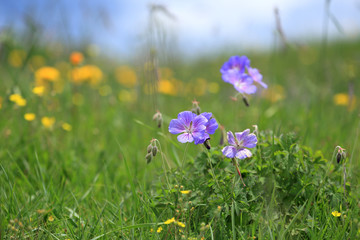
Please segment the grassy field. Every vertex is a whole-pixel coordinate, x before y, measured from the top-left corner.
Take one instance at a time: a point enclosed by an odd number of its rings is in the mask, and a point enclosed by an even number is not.
[[[316,44],[305,46],[290,46],[286,51],[274,50],[267,52],[235,52],[194,60],[173,59],[166,61],[144,56],[142,60],[125,63],[104,58],[84,49],[84,59],[78,54],[69,59],[72,49],[29,45],[4,37],[1,44],[0,59],[0,121],[1,239],[356,239],[360,239],[359,138],[360,125],[359,112],[359,43],[332,43],[326,48]],[[244,187],[232,161],[222,155],[220,141],[224,139],[219,128],[211,138],[211,149],[191,143],[181,144],[168,130],[169,123],[182,111],[191,110],[196,98],[202,112],[212,112],[219,124],[227,131],[239,132],[257,125],[258,146],[252,150],[253,158],[239,161]],[[268,87],[249,97],[250,107],[246,107],[241,99],[233,100],[237,90],[221,79],[220,68],[233,55],[247,55],[253,65],[260,70]],[[145,157],[150,143],[159,149],[148,165]],[[346,153],[337,164],[337,146],[344,148]],[[152,119],[157,110],[161,113],[161,123]]]

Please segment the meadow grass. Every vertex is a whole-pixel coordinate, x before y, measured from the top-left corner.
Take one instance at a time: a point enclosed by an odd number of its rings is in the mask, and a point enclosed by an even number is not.
[[[85,55],[85,64],[95,64],[104,72],[100,83],[92,86],[86,81],[80,84],[73,83],[70,73],[75,67],[68,64],[68,55],[40,47],[24,52],[20,66],[8,61],[13,50],[27,48],[5,41],[1,57],[0,123],[1,237],[7,239],[272,239],[359,239],[359,153],[359,118],[358,103],[341,105],[334,104],[334,94],[343,93],[356,97],[360,95],[355,81],[359,75],[357,53],[360,49],[359,43],[334,43],[327,48],[326,56],[319,45],[295,46],[286,51],[234,53],[240,55],[246,54],[261,72],[269,88],[249,98],[250,107],[246,107],[241,100],[234,101],[230,97],[236,94],[232,86],[222,81],[219,69],[230,55],[222,55],[187,62],[178,58],[175,62],[144,68],[144,62],[136,62],[131,67],[137,75],[136,85],[129,87],[118,83],[115,70],[121,63]],[[258,142],[252,158],[239,162],[246,187],[242,184],[231,161],[222,156],[220,143],[221,135],[219,129],[211,139],[212,150],[192,144],[181,144],[168,131],[169,122],[181,111],[190,110],[194,99],[199,101],[202,112],[212,112],[217,120],[226,130],[239,131],[258,125]],[[31,92],[35,81],[34,72],[41,66],[36,66],[33,56],[42,56],[45,65],[58,67],[64,87],[57,92],[51,82],[49,92],[40,97]],[[158,88],[156,70],[160,71],[175,89],[166,94]],[[148,165],[145,159],[146,149],[153,138],[159,151]],[[19,93],[28,103],[22,107],[9,100],[12,93]],[[339,165],[336,161],[338,145],[346,149],[346,156]],[[57,121],[47,129],[40,119],[45,116],[54,117]],[[152,118],[158,109],[163,119],[160,129]],[[36,113],[35,121],[25,121],[24,113]],[[71,131],[62,128],[63,123],[71,124]],[[344,165],[347,173],[344,185]]]

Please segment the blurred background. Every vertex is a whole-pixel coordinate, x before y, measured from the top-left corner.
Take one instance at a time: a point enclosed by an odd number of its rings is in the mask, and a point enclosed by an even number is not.
[[[28,1],[24,0],[14,1],[8,1],[2,0],[0,11],[0,26],[2,30],[10,28],[17,33],[23,33],[35,28],[40,42],[60,42],[69,48],[86,44],[97,48],[104,54],[121,59],[134,57],[134,52],[141,51],[145,41],[149,40],[149,32],[156,31],[153,35],[164,41],[169,45],[169,49],[182,56],[193,57],[203,54],[218,53],[227,49],[255,49],[269,50],[279,41],[276,36],[277,23],[273,9],[278,8],[278,15],[284,35],[287,40],[295,44],[302,44],[312,41],[321,41],[326,34],[330,40],[356,40],[360,33],[360,0],[348,0],[344,1],[336,0],[265,0],[239,1],[225,0],[220,2],[203,0],[189,1],[154,1],[140,0],[136,1],[114,0],[97,1],[93,0],[64,0],[60,1],[52,0],[45,1],[39,0]]]

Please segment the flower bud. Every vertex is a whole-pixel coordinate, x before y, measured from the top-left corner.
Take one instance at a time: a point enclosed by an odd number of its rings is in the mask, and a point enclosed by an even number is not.
[[[161,128],[163,120],[162,115],[158,110],[153,116],[153,121],[156,121],[158,128]]]
[[[338,152],[336,157],[337,159],[337,163],[339,164],[342,158],[342,154],[339,152]]]
[[[244,96],[243,95],[242,99],[244,103],[246,106],[247,107],[249,107],[250,106],[248,101],[246,97]]]
[[[153,147],[151,143],[150,145],[148,145],[147,149],[147,153],[153,152],[152,151]]]
[[[210,138],[209,138],[205,140],[204,145],[209,151],[211,148],[210,142]]]
[[[158,149],[157,146],[154,146],[152,149],[152,156],[155,157],[157,153]]]
[[[149,164],[152,160],[153,157],[151,153],[148,153],[145,157],[147,164]]]

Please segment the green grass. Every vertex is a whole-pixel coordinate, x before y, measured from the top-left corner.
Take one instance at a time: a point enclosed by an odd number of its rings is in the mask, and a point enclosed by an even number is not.
[[[163,63],[159,66],[173,69],[173,76],[186,84],[201,78],[219,84],[219,92],[197,96],[192,92],[181,92],[176,96],[157,94],[146,95],[142,87],[153,78],[140,67],[136,67],[139,85],[134,88],[138,95],[137,101],[129,103],[119,101],[118,94],[124,87],[115,81],[114,70],[118,62],[87,56],[86,63],[95,63],[104,71],[104,82],[99,86],[108,85],[113,89],[108,96],[100,96],[98,91],[86,84],[74,87],[64,71],[60,74],[66,83],[63,93],[38,97],[31,92],[34,76],[26,59],[23,67],[17,68],[8,64],[9,53],[16,48],[29,49],[27,45],[17,45],[10,41],[5,43],[0,58],[0,94],[2,101],[0,125],[1,237],[5,239],[15,238],[46,239],[199,239],[285,239],[359,239],[359,154],[359,104],[350,112],[346,106],[334,106],[333,95],[353,89],[356,97],[360,96],[356,80],[360,74],[356,68],[353,76],[346,69],[350,65],[358,66],[359,43],[334,43],[328,47],[325,58],[320,46],[313,44],[306,47],[291,47],[287,52],[251,53],[231,53],[249,56],[254,66],[261,70],[265,82],[270,86],[279,85],[284,88],[285,98],[273,103],[259,94],[251,96],[249,109],[239,100],[235,102],[229,98],[236,94],[232,86],[222,81],[219,69],[231,54],[187,62],[179,59],[174,63]],[[169,123],[179,112],[191,109],[193,98],[199,101],[202,112],[211,112],[226,130],[241,131],[255,124],[260,128],[259,143],[252,158],[239,163],[247,187],[243,186],[231,161],[222,156],[219,129],[211,140],[212,149],[208,152],[204,147],[191,144],[181,144],[167,131]],[[67,61],[68,56],[36,46],[27,52],[27,59],[40,54],[46,59],[46,65],[53,66],[60,61]],[[347,157],[344,161],[347,173],[345,194],[343,187],[343,164],[336,164],[334,148],[338,145],[346,149]],[[146,149],[152,138],[157,139],[158,153],[149,165],[145,163]],[[10,95],[18,90],[27,101],[26,107],[18,107],[8,99]],[[57,119],[53,130],[44,129],[39,119],[43,116],[53,116]],[[80,106],[74,105],[71,100],[74,90],[82,94],[85,102]],[[151,119],[157,109],[163,114],[163,122],[161,128]],[[38,116],[33,122],[24,121],[23,114],[32,111]],[[61,128],[62,121],[72,124],[72,131],[68,132]],[[163,224],[172,217],[185,224],[184,228],[175,223]],[[335,209],[343,214],[337,218],[331,214]],[[191,190],[190,194],[182,194],[179,190]],[[143,66],[139,61],[132,65]],[[160,225],[164,230],[157,234]]]

